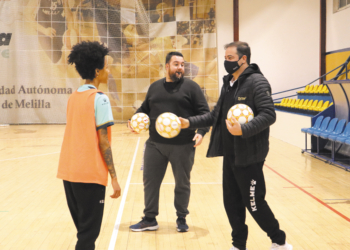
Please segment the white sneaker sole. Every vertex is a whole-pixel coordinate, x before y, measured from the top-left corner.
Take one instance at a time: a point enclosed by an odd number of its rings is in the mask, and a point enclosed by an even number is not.
[[[159,225],[155,225],[157,226],[148,227],[140,229],[131,229],[131,230],[136,232],[145,231],[154,231],[158,229],[159,227]]]
[[[180,232],[188,232],[189,229],[185,229],[185,231],[184,231],[181,229],[177,228],[177,231]]]

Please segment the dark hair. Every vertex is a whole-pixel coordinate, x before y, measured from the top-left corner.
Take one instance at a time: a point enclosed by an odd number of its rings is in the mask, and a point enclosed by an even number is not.
[[[95,77],[95,69],[104,69],[105,56],[108,55],[109,49],[102,44],[96,41],[93,42],[89,41],[84,41],[73,46],[71,51],[68,57],[68,64],[74,64],[77,71],[82,78],[82,79],[86,79],[93,80]]]
[[[169,52],[166,57],[166,61],[165,62],[166,64],[169,63],[173,55],[174,56],[179,56],[183,57],[182,53],[175,51],[173,52]]]
[[[237,53],[240,59],[243,55],[245,55],[247,56],[247,63],[250,64],[251,52],[250,48],[247,42],[236,41],[225,45],[224,48],[225,50],[230,47],[236,47],[237,49]]]

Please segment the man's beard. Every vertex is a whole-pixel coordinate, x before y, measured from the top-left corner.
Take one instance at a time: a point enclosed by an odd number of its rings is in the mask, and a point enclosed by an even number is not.
[[[169,76],[172,81],[175,82],[180,81],[183,77],[183,73],[181,72],[176,72],[172,74],[169,72]],[[178,73],[180,74],[177,74]]]

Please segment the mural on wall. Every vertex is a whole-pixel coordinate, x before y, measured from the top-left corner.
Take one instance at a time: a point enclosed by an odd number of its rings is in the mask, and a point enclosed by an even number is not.
[[[110,67],[109,84],[101,84],[99,88],[108,95],[111,101],[114,119],[118,122],[129,119],[142,102],[150,85],[155,81],[165,76],[165,55],[172,51],[178,51],[182,53],[186,62],[184,75],[199,84],[203,91],[211,108],[216,104],[218,93],[215,4],[215,0],[18,0],[10,0],[0,5],[1,23],[2,23],[0,60],[1,72],[0,100],[3,115],[0,119],[0,123],[65,123],[66,105],[69,95],[83,83],[73,66],[67,64],[67,57],[73,45],[81,41],[99,41],[105,43],[111,51],[108,57]]]

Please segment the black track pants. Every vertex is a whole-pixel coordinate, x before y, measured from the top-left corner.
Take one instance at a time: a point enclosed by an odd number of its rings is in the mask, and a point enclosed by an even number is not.
[[[243,167],[238,167],[234,165],[234,157],[229,155],[224,157],[223,168],[223,192],[224,204],[227,215],[232,228],[232,233],[233,245],[238,248],[245,250],[248,233],[248,228],[245,223],[246,215],[246,207],[261,228],[271,239],[273,243],[284,244],[286,237],[285,233],[279,228],[279,224],[267,203],[265,199],[266,191],[263,169],[264,162],[257,163]]]
[[[91,250],[95,249],[95,242],[100,232],[103,214],[104,207],[105,191],[105,186],[97,184],[83,183],[75,183],[67,181],[63,181],[68,205],[69,209],[75,225],[77,229],[77,237],[78,239],[75,250]]]

